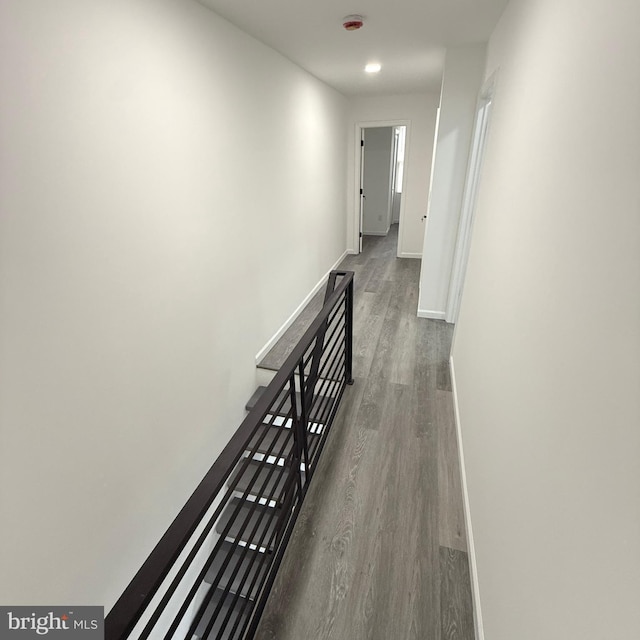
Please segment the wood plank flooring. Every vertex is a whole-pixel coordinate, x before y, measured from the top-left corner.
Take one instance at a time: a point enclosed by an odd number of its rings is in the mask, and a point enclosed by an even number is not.
[[[355,271],[354,321],[354,386],[348,387],[256,634],[259,640],[470,640],[474,639],[472,606],[448,359],[453,328],[443,322],[416,318],[419,260],[396,258],[396,225],[387,237],[365,237],[363,254],[347,257],[341,267]],[[278,353],[287,351],[284,341]]]

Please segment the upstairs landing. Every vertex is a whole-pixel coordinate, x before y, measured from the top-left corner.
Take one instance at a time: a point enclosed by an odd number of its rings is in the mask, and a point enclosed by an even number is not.
[[[396,258],[395,237],[381,237],[365,237],[363,254],[347,257],[340,267],[355,271],[354,314],[354,385],[347,389],[287,550],[256,635],[259,640],[360,640],[446,640],[474,640],[470,579],[449,365],[452,325],[416,317],[420,260]],[[274,365],[286,350],[287,335],[264,360]]]

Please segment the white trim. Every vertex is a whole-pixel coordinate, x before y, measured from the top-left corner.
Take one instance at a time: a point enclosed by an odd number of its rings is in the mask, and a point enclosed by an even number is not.
[[[445,320],[445,312],[441,311],[427,310],[418,309],[417,313],[417,317],[421,318],[425,318],[441,320]]]
[[[422,253],[410,253],[404,252],[397,256],[400,258],[422,259]]]
[[[471,575],[471,580],[475,634],[476,640],[484,640],[484,634],[476,556],[472,525],[464,456],[462,438],[462,434],[453,356],[451,354],[449,362],[454,408],[454,417],[456,426],[457,442],[460,466],[461,483],[463,494],[464,512],[468,546],[468,557]]]
[[[327,282],[330,272],[336,269],[351,251],[345,251],[341,256],[320,280],[285,322],[260,350],[255,357],[255,362],[257,366],[263,358],[293,323],[315,295],[316,295]]]
[[[406,192],[407,177],[408,173],[407,169],[410,165],[409,161],[411,136],[411,120],[404,119],[396,120],[368,121],[355,122],[355,163],[353,192],[354,196],[354,228],[352,241],[354,246],[360,248],[360,218],[361,158],[362,152],[360,142],[362,138],[362,130],[368,128],[406,126],[405,139],[405,149],[402,194]],[[397,257],[403,257],[401,253],[404,245],[404,222],[406,198],[402,196],[400,205],[399,220],[399,229],[397,245]]]
[[[485,82],[480,91],[475,113],[475,121],[472,141],[469,156],[462,204],[449,286],[446,308],[446,321],[452,323],[457,322],[470,248],[473,224],[481,177],[483,159],[489,131],[491,107],[496,84],[497,70]]]

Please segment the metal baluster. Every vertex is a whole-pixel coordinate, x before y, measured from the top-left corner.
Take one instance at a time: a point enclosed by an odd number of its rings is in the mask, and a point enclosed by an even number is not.
[[[292,427],[294,438],[294,453],[292,463],[295,469],[296,479],[300,500],[303,495],[302,479],[300,471],[300,467],[302,456],[302,438],[300,432],[300,425],[303,419],[304,411],[304,400],[303,402],[304,392],[300,393],[302,406],[300,414],[298,415],[296,390],[295,373],[292,374],[289,380],[290,390],[290,395],[292,418]]]
[[[311,473],[309,462],[307,434],[309,425],[309,406],[312,402],[313,398],[306,395],[304,389],[305,389],[304,366],[302,359],[299,365],[301,408],[300,433],[302,448],[301,454],[303,454],[305,467],[305,493],[306,487],[310,479]],[[302,472],[299,468],[300,477],[302,477]],[[302,498],[305,495],[301,494]]]
[[[346,316],[345,331],[345,375],[347,384],[352,385],[354,382],[352,372],[353,330],[353,278],[347,288],[345,298],[345,312]]]

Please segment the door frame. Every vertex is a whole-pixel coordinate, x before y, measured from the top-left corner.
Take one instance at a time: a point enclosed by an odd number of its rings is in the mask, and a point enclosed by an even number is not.
[[[454,255],[445,314],[446,322],[456,324],[458,317],[470,249],[473,225],[484,157],[489,134],[492,105],[494,98],[496,82],[496,72],[486,80],[481,89],[476,107],[474,129],[465,185],[463,200]]]
[[[397,192],[398,151],[400,133],[399,135],[399,127],[392,127],[392,149],[391,153],[392,161],[391,179],[390,200],[389,206],[390,210],[390,224],[393,224],[393,206],[394,198]],[[405,135],[406,137],[406,130]]]
[[[403,235],[404,229],[404,220],[406,200],[405,196],[409,164],[408,160],[411,140],[411,120],[397,119],[399,120],[365,121],[356,122],[355,127],[354,161],[355,163],[353,196],[354,208],[354,227],[353,246],[358,248],[358,252],[361,252],[362,215],[362,201],[360,191],[362,186],[361,179],[363,167],[362,160],[363,155],[361,141],[363,137],[363,130],[369,128],[406,126],[404,165],[402,189],[403,194],[400,206],[397,252],[397,257],[403,257],[404,239]]]

